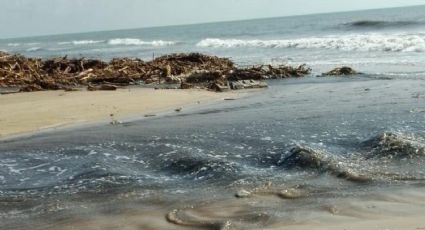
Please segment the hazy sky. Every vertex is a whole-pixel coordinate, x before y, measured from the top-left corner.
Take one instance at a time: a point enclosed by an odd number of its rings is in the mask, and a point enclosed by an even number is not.
[[[0,0],[0,38],[67,33],[120,29],[205,22],[270,17],[351,10],[425,4],[425,0]]]

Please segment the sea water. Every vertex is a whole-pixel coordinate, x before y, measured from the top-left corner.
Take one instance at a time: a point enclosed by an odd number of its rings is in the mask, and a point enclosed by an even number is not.
[[[161,55],[178,52],[199,52],[228,57],[241,65],[264,64],[298,64],[305,63],[311,66],[322,65],[349,64],[359,66],[365,66],[422,65],[425,60],[425,6],[414,7],[312,15],[204,24],[114,31],[98,32],[0,40],[0,50],[38,57],[62,56],[110,59],[114,57],[136,57],[148,60]]]

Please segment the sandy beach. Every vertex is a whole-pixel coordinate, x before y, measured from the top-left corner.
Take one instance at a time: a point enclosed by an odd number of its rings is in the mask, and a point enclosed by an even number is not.
[[[151,115],[158,112],[173,111],[177,108],[185,106],[195,105],[221,99],[230,95],[237,95],[234,93],[221,94],[203,90],[157,90],[145,88],[128,88],[115,91],[97,91],[93,92],[85,91],[68,92],[60,91],[49,91],[25,93],[2,95],[0,97],[1,110],[0,111],[0,138],[15,135],[47,129],[75,124],[100,121],[106,121],[110,122],[112,119],[111,114],[113,114],[113,119],[118,120],[132,116],[138,116]]]

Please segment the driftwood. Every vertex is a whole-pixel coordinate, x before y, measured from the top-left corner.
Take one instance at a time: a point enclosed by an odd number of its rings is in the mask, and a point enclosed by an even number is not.
[[[70,59],[66,57],[47,59],[29,58],[19,55],[0,52],[0,87],[16,87],[23,91],[53,90],[79,88],[86,86],[92,89],[99,89],[114,88],[109,86],[122,86],[140,84],[178,84],[185,88],[197,87],[204,88],[213,88],[222,90],[229,85],[228,81],[249,80],[260,80],[272,78],[300,77],[310,73],[310,69],[304,65],[298,67],[284,66],[256,66],[248,68],[237,68],[230,59],[196,53],[166,55],[148,62],[138,59],[116,58],[108,62],[90,59]]]
[[[249,80],[254,79],[252,80],[273,79],[280,78],[297,77],[301,77],[306,75],[310,73],[312,70],[305,65],[301,65],[297,67],[295,67],[284,65],[275,66],[269,65],[266,66],[262,65],[260,66],[256,66],[249,68],[235,69],[231,72],[227,78],[232,81],[243,80]]]

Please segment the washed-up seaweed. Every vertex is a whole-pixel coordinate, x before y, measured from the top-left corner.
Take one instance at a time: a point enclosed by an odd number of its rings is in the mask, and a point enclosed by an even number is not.
[[[342,76],[357,75],[362,73],[359,73],[350,67],[344,66],[343,67],[339,67],[332,70],[328,72],[322,74],[323,77],[328,76]]]
[[[102,85],[115,86],[122,86],[142,84],[162,84],[166,83],[181,84],[182,88],[189,88],[193,87],[208,88],[214,86],[226,87],[230,81],[249,80],[262,80],[272,78],[301,77],[309,74],[311,70],[304,65],[296,67],[286,66],[257,66],[245,68],[239,68],[229,59],[195,53],[166,55],[147,62],[140,59],[116,58],[108,62],[92,59],[71,59],[67,57],[52,58],[50,59],[30,58],[20,55],[0,52],[0,87],[17,87],[22,91],[56,90],[61,89],[67,90],[78,87],[88,87],[93,90],[114,87],[98,87]]]

